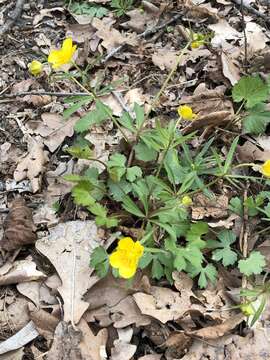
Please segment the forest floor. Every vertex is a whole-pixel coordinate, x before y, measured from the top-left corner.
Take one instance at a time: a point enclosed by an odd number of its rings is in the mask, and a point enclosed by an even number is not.
[[[4,225],[0,235],[0,359],[131,360],[201,360],[270,359],[270,225],[270,77],[270,0],[148,0],[74,0],[66,1],[0,0],[0,216]],[[71,39],[76,48],[53,53],[53,49],[60,49],[65,39]],[[60,56],[61,66],[53,66],[52,54]]]

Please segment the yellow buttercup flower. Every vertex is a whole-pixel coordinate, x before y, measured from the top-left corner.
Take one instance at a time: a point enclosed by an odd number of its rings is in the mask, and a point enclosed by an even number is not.
[[[182,105],[184,106],[179,106],[178,111],[179,116],[183,118],[185,120],[195,120],[197,117],[197,115],[193,113],[193,112],[192,108],[186,105]]]
[[[206,39],[205,35],[204,35],[200,33],[193,33],[193,39],[191,43],[191,48],[194,49],[198,48],[203,45],[205,44],[205,37]]]
[[[134,241],[129,237],[125,237],[120,240],[116,249],[109,257],[110,265],[114,268],[118,269],[120,276],[126,279],[133,277],[135,275],[138,265],[139,260],[143,254],[144,248],[138,241]]]
[[[190,206],[192,203],[192,198],[191,200],[190,196],[187,195],[183,197],[181,201],[181,204],[184,206]]]
[[[48,62],[51,63],[53,68],[56,69],[62,66],[63,65],[68,64],[72,59],[73,55],[76,50],[76,45],[73,45],[72,38],[68,38],[63,41],[63,43],[61,49],[55,50],[51,50],[48,57]]]
[[[270,160],[266,160],[268,161],[265,161],[263,165],[261,167],[261,173],[266,177],[270,177]]]
[[[36,60],[33,60],[32,62],[28,64],[28,69],[31,74],[35,76],[39,75],[42,71],[43,70],[43,66],[42,63]]]

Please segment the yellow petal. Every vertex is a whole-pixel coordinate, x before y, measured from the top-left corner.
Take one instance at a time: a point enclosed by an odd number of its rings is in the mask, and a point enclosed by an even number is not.
[[[110,255],[109,258],[110,265],[115,268],[119,268],[123,263],[123,256],[120,251],[116,251]]]
[[[136,255],[139,259],[143,254],[144,250],[144,246],[141,245],[140,242],[136,241],[134,245],[134,250],[136,254]]]
[[[121,239],[120,239],[118,243],[118,247],[116,248],[126,250],[131,250],[134,246],[134,242],[131,237],[126,237]]]
[[[178,107],[178,112],[179,116],[186,120],[194,120],[196,118],[196,114],[193,113],[192,108],[186,105],[185,105]]]
[[[48,58],[48,62],[51,63],[53,68],[56,69],[62,66],[63,65],[68,64],[72,59],[72,57],[76,49],[76,45],[73,46],[71,38],[68,38],[63,41],[62,48],[58,50],[51,50],[49,55]]]
[[[261,171],[264,176],[269,177],[270,177],[270,160],[267,160],[261,167]]]
[[[28,68],[30,73],[35,76],[39,75],[42,71],[43,67],[42,63],[36,60],[33,60],[29,65],[28,63]]]
[[[130,278],[134,276],[136,272],[137,266],[135,263],[132,263],[127,266],[123,266],[119,268],[119,275],[124,278],[126,279]]]

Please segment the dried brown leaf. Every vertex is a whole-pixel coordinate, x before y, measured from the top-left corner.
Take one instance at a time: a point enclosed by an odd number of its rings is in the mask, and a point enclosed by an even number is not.
[[[214,200],[210,200],[206,195],[202,194],[198,194],[194,196],[193,197],[192,214],[192,218],[195,220],[203,219],[206,217],[211,217],[215,219],[225,218],[228,214],[228,197],[224,195],[217,195]]]
[[[42,309],[36,307],[32,304],[28,304],[29,311],[29,315],[40,335],[44,336],[47,340],[49,340],[53,339],[54,332],[60,320],[60,319],[56,317]]]
[[[32,244],[36,241],[37,237],[35,232],[36,228],[33,221],[31,208],[27,207],[25,202],[23,198],[18,198],[12,201],[9,213],[6,218],[3,226],[4,230],[4,234],[2,240],[1,238],[0,247],[5,250],[10,251],[15,250],[25,245]]]
[[[14,173],[14,179],[18,182],[27,178],[31,181],[32,189],[33,193],[36,193],[40,189],[41,185],[41,181],[42,175],[45,171],[45,166],[48,161],[47,151],[44,151],[44,147],[41,143],[36,140],[31,139],[28,144],[28,154],[21,160],[20,160]]]
[[[133,35],[129,35],[129,36],[121,34],[120,32],[112,27],[111,19],[109,18],[104,18],[101,20],[95,17],[92,22],[92,24],[97,30],[96,35],[103,40],[102,45],[105,48],[110,51],[111,50],[123,44],[127,44],[133,46],[137,45],[137,40],[135,36]]]
[[[130,327],[128,327],[124,329],[119,329],[117,330],[118,334],[118,339],[114,341],[114,346],[111,350],[111,360],[131,360],[136,351],[137,347],[136,345],[130,344],[131,339],[133,334],[133,329]]]
[[[211,326],[206,327],[198,330],[186,332],[186,334],[192,336],[196,336],[205,339],[215,339],[223,336],[227,333],[232,330],[238,325],[245,319],[245,315],[243,313],[239,313],[239,314],[232,317],[223,322],[222,324]]]
[[[35,280],[41,280],[46,278],[46,275],[36,269],[36,264],[31,260],[20,260],[14,262],[8,272],[3,275],[0,276],[0,285],[2,286],[4,285],[15,284],[23,282],[27,282]]]
[[[48,258],[55,268],[62,281],[62,285],[58,289],[59,292],[64,302],[64,320],[67,322],[71,321],[72,323],[77,324],[89,305],[86,301],[82,300],[83,295],[98,281],[98,277],[92,275],[93,271],[89,266],[89,259],[92,249],[103,243],[99,237],[98,230],[94,222],[90,221],[70,221],[70,222],[59,224],[50,230],[50,236],[39,239],[36,243],[36,249]],[[100,242],[98,243],[98,238]]]
[[[163,346],[167,348],[165,354],[166,358],[169,359],[179,359],[188,352],[189,349],[193,342],[193,339],[182,332],[172,332],[166,341]]]

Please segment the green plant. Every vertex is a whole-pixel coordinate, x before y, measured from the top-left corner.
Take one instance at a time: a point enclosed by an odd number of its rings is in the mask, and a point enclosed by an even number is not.
[[[73,1],[73,0],[69,3],[68,7],[69,11],[77,15],[88,15],[94,17],[101,18],[107,15],[108,13],[108,9],[103,6],[93,3],[89,3],[85,1]]]
[[[269,84],[263,80],[258,76],[246,76],[241,78],[238,83],[234,85],[232,92],[232,97],[235,102],[240,102],[247,108],[248,115],[244,117],[243,122],[243,128],[246,133],[259,134],[263,133],[270,121],[270,112],[266,108],[266,104],[264,103],[269,97]]]
[[[110,5],[113,9],[116,15],[119,17],[126,14],[126,12],[130,10],[132,7],[134,1],[132,0],[111,0],[111,1]]]

